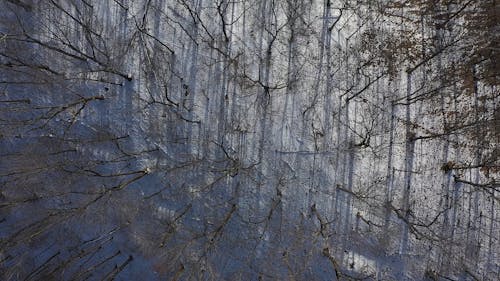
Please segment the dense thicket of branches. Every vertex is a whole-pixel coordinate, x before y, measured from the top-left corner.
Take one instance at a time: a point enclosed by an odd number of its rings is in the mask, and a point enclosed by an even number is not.
[[[314,0],[106,0],[0,0],[0,280],[99,280],[104,279],[147,280],[500,280],[500,184],[499,35],[499,5],[497,0]]]

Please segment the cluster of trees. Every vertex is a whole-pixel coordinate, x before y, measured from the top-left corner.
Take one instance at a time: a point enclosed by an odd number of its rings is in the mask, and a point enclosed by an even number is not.
[[[86,0],[9,0],[0,2],[0,276],[6,280],[28,279],[269,280],[493,280],[499,279],[500,128],[498,4],[496,0],[314,0],[118,0],[108,1]]]

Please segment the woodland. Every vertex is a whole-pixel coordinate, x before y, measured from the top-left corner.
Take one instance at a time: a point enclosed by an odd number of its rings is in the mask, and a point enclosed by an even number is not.
[[[500,280],[500,54],[500,3],[496,0],[0,0],[0,280],[402,280],[457,281]]]

